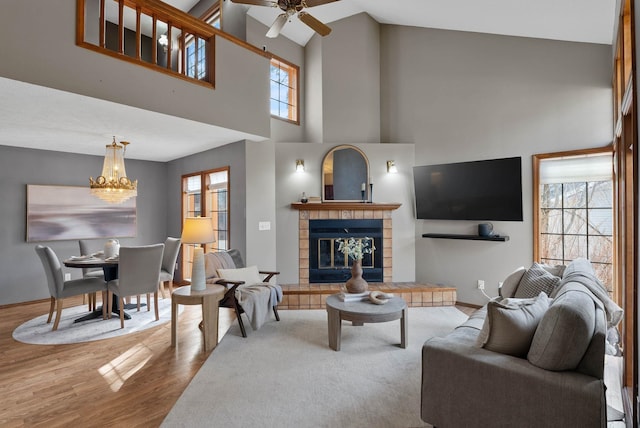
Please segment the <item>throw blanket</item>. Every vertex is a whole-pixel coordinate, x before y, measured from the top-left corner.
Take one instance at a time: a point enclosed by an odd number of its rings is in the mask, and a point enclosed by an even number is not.
[[[603,304],[607,319],[607,328],[615,327],[620,321],[623,315],[623,309],[618,306],[613,300],[611,300],[605,287],[595,275],[587,272],[575,271],[566,274],[558,288],[553,292],[554,297],[564,285],[571,282],[576,282],[582,284]]]
[[[243,284],[236,289],[235,295],[236,299],[246,314],[254,331],[257,330],[268,320],[270,312],[273,306],[277,306],[282,300],[282,289],[279,285],[267,283],[260,283],[249,285]]]
[[[222,252],[208,253],[205,254],[205,275],[207,279],[213,278],[217,278],[217,269],[232,269],[236,268],[233,260],[227,252],[221,251]]]

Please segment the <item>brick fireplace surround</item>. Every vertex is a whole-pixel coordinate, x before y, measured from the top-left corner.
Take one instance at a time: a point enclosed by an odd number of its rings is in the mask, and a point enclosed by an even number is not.
[[[341,284],[309,284],[309,220],[322,219],[383,219],[383,283],[369,283],[369,290],[380,290],[396,294],[404,298],[408,305],[413,307],[428,306],[447,306],[454,305],[456,301],[456,287],[444,287],[430,284],[408,283],[394,283],[392,279],[393,260],[392,253],[392,212],[398,208],[401,204],[395,203],[330,202],[328,203],[294,203],[290,206],[299,211],[298,245],[299,251],[299,284],[282,285],[284,294],[282,303],[278,307],[282,309],[324,309],[327,296],[339,292]]]

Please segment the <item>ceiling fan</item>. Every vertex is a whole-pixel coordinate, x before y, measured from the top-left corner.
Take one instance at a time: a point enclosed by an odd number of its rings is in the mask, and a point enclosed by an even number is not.
[[[277,37],[286,23],[293,15],[297,15],[300,20],[321,36],[326,36],[331,32],[331,28],[326,25],[302,9],[305,9],[340,0],[277,0],[272,1],[266,0],[233,0],[231,2],[258,6],[279,7],[283,12],[275,20],[267,32],[266,37],[273,38]]]

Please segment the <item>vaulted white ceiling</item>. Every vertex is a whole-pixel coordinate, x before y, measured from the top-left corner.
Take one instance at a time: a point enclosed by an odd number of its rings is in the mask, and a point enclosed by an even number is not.
[[[611,44],[612,40],[616,2],[612,0],[455,0],[342,0],[307,9],[308,13],[327,24],[364,11],[379,23],[506,35],[603,44]],[[295,17],[284,28],[281,34],[301,45],[305,45],[314,32]],[[248,14],[269,27],[275,18],[281,11],[277,8],[251,6]]]
[[[15,146],[87,154],[102,155],[113,134],[119,139],[132,142],[127,151],[127,157],[155,161],[167,161],[243,139],[251,139],[252,136],[230,130],[133,108],[95,99],[0,78],[0,145]],[[355,14],[366,12],[379,23],[570,41],[603,44],[612,44],[617,0],[341,0],[332,3],[307,9],[313,16],[328,24]],[[313,31],[294,17],[284,28],[281,35],[304,46],[312,36]],[[269,26],[278,14],[278,9],[252,6],[248,10],[249,15]],[[182,10],[190,10],[199,0],[164,0]],[[95,134],[105,136],[99,141],[95,141]],[[88,110],[101,114],[85,114]],[[113,130],[113,122],[119,125]]]

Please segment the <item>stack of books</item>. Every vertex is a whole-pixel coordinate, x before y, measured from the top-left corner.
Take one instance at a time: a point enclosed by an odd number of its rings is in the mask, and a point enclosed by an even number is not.
[[[346,302],[350,302],[368,300],[370,292],[366,291],[367,292],[359,293],[347,293],[343,292],[339,293],[338,297],[341,301]]]

